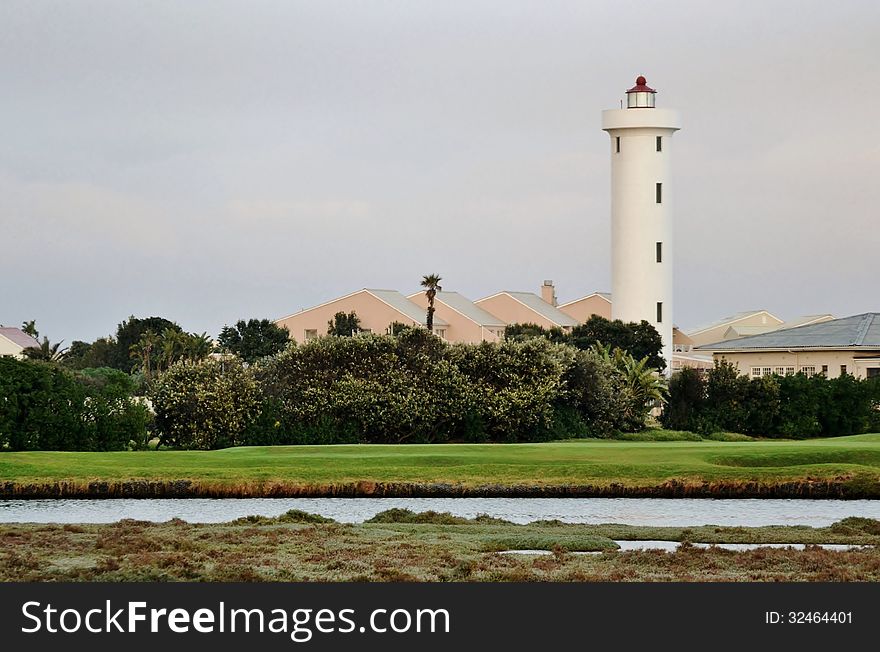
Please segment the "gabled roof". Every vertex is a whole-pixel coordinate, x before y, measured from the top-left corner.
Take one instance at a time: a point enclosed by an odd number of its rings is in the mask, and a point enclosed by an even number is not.
[[[426,321],[426,313],[421,307],[411,301],[399,292],[395,290],[369,289],[364,290],[387,304],[413,321],[424,325]],[[433,321],[435,326],[448,326],[447,322],[435,316]]]
[[[39,348],[40,345],[38,341],[20,329],[15,327],[0,327],[0,336],[4,337],[8,340],[19,346],[23,349],[30,348]]]
[[[599,292],[597,291],[579,298],[569,301],[558,306],[560,308],[574,304],[584,300],[589,299],[596,296],[600,297],[611,303],[611,293],[605,292]]]
[[[396,290],[376,289],[365,288],[299,311],[285,316],[275,320],[276,323],[334,303],[365,292],[394,309],[413,322],[425,325],[426,321],[426,313],[422,308],[408,299]],[[447,322],[435,316],[434,321],[434,326],[448,326]]]
[[[566,327],[578,326],[579,322],[543,300],[542,298],[535,294],[530,292],[522,292],[502,291],[480,300],[481,301],[503,294],[512,298],[556,325]]]
[[[443,304],[475,323],[482,326],[486,326],[503,327],[507,325],[504,321],[478,306],[458,292],[445,291],[441,291],[436,294],[435,301]],[[409,299],[422,293],[418,292],[408,296]]]
[[[773,319],[780,325],[783,321],[774,315],[763,309],[758,310],[754,310],[738,312],[713,322],[687,331],[688,335],[692,336],[702,332],[737,322],[762,313],[764,313]]]
[[[834,319],[833,315],[825,313],[827,314],[809,315],[801,316],[785,322],[780,328],[792,328],[800,326],[829,321]]]
[[[762,326],[739,326],[735,325],[731,326],[725,331],[724,336],[725,339],[729,339],[762,334],[778,330],[783,327],[777,324],[769,324]]]
[[[696,348],[700,350],[718,352],[748,350],[813,349],[880,349],[880,313],[866,313],[792,328],[779,329],[768,333],[708,344]]]

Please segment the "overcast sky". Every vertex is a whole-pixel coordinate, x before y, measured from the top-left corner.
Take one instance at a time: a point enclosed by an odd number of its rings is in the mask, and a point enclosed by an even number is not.
[[[713,2],[411,1],[79,1],[2,0],[0,21],[0,322],[11,326],[32,318],[51,340],[91,339],[111,333],[126,316],[165,315],[189,330],[213,333],[239,318],[281,316],[367,286],[415,292],[422,274],[440,273],[444,288],[477,299],[501,289],[538,291],[543,279],[554,279],[562,301],[610,287],[609,136],[600,130],[600,110],[615,107],[640,73],[658,90],[657,105],[681,110],[684,128],[675,135],[675,323],[685,329],[739,310],[765,308],[784,318],[825,311],[839,316],[880,309],[880,38],[880,4],[876,0]]]

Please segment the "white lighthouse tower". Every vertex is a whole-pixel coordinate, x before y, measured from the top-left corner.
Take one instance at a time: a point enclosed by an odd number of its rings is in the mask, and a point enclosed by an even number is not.
[[[639,76],[634,87],[627,91],[626,108],[606,110],[602,114],[602,128],[611,136],[612,226],[612,318],[628,322],[648,321],[659,331],[663,341],[663,355],[667,364],[667,375],[672,368],[673,293],[673,238],[671,176],[672,134],[680,128],[679,114],[673,110],[655,108],[655,90],[647,86],[645,77]]]

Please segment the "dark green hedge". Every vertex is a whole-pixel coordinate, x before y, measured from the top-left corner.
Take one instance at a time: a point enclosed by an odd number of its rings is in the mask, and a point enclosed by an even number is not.
[[[669,388],[669,399],[661,419],[666,428],[706,433],[725,431],[773,437],[801,438],[838,436],[880,431],[880,383],[877,379],[859,380],[848,374],[829,379],[822,375],[808,377],[802,374],[783,376],[768,376],[752,379],[739,373],[730,363],[720,361],[705,376],[692,369],[685,369],[673,376]]]
[[[147,409],[132,398],[133,382],[129,375],[113,369],[98,369],[73,372],[51,364],[0,357],[0,450],[89,450],[98,451],[127,449],[132,441],[143,443],[149,416]]]

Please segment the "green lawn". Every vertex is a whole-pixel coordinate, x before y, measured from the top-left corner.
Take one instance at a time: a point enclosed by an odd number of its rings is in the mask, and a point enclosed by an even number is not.
[[[76,452],[0,452],[0,483],[33,484],[67,481],[71,482],[149,480],[161,481],[186,480],[215,487],[258,487],[273,483],[285,485],[336,485],[360,482],[449,483],[469,487],[491,485],[581,485],[604,486],[614,483],[640,487],[654,486],[672,479],[687,482],[775,482],[855,478],[864,483],[880,483],[880,434],[802,441],[648,441],[580,440],[534,444],[369,445],[246,447],[207,452],[189,451],[157,451],[96,453]]]

